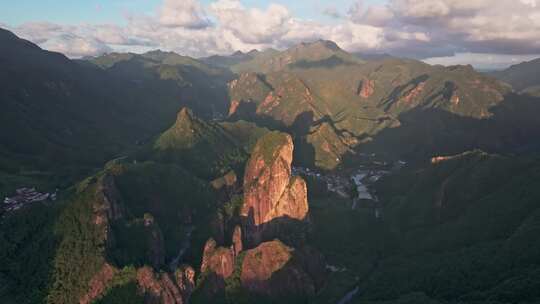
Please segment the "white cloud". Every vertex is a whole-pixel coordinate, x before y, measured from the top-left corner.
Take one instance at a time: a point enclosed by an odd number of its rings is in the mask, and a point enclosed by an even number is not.
[[[441,0],[395,0],[393,3],[393,9],[401,15],[401,16],[411,18],[433,18],[445,16],[450,13],[450,9],[447,1]]]
[[[45,49],[62,53],[70,57],[75,57],[92,56],[111,51],[113,49],[105,43],[91,36],[77,34],[82,28],[71,26],[65,26],[44,22],[36,22],[34,23],[27,23],[15,28],[9,28],[21,37],[32,41]]]
[[[534,8],[537,6],[537,1],[535,0],[521,0],[522,3],[530,6]]]
[[[416,57],[448,56],[458,52],[499,53],[522,54],[540,53],[540,22],[538,18],[540,10],[536,5],[536,0],[432,0],[390,0],[386,6],[372,6],[358,12],[354,10],[359,5],[352,5],[350,17],[354,22],[373,25],[383,28],[387,39],[384,45],[388,52],[400,51],[409,54],[414,50],[420,50]],[[376,21],[369,21],[370,17]]]
[[[291,16],[287,8],[281,5],[274,4],[270,4],[266,10],[254,8],[249,9],[244,7],[238,0],[219,0],[211,4],[211,10],[214,14],[219,22],[220,26],[225,30],[229,30],[239,39],[244,43],[255,44],[268,44],[274,42],[287,33],[288,29],[287,24],[291,20]]]
[[[388,7],[384,5],[373,5],[366,8],[365,10],[361,2],[355,2],[349,10],[349,16],[350,20],[356,23],[370,25],[380,27],[385,27],[391,22],[394,17],[393,11]]]
[[[75,26],[60,25],[46,22],[25,24],[11,29],[19,35],[49,49],[63,52],[72,57],[87,55],[95,55],[112,50],[144,50],[159,48],[193,56],[231,53],[236,50],[248,51],[252,49],[285,48],[299,42],[320,39],[332,40],[348,51],[373,52],[383,52],[395,55],[422,58],[451,56],[457,53],[540,54],[540,8],[534,0],[389,0],[387,4],[367,5],[361,0],[355,1],[346,14],[342,16],[336,8],[329,7],[322,13],[339,18],[329,23],[295,17],[287,7],[273,3],[264,8],[247,7],[238,0],[215,0],[205,7],[197,0],[164,0],[154,14],[126,16],[127,25],[95,25],[83,24]]]
[[[385,6],[375,5],[374,6],[370,6],[367,10],[363,19],[364,23],[370,25],[376,26],[383,27],[387,26],[392,20],[394,16],[393,12]]]
[[[97,40],[90,38],[86,37],[82,37],[71,34],[62,34],[49,39],[41,45],[43,48],[63,53],[71,57],[77,57],[92,56],[103,53],[113,51],[110,47]]]
[[[173,27],[180,27],[194,29],[201,29],[210,26],[210,22],[200,4],[197,0],[165,0],[161,8],[159,20],[163,25]]]

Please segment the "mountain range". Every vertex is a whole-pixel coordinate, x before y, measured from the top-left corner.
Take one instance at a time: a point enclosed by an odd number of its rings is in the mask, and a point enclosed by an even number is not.
[[[484,304],[537,303],[540,299],[539,197],[540,111],[538,60],[522,63],[500,72],[480,73],[470,66],[436,66],[412,59],[347,53],[331,40],[302,43],[285,50],[267,50],[198,59],[158,50],[142,54],[118,53],[72,60],[59,53],[47,51],[0,28],[0,106],[0,195],[9,198],[0,209],[0,303],[85,303],[168,303],[359,303],[382,304],[413,303],[447,304],[468,303]],[[26,199],[22,186],[56,193],[39,202]]]
[[[510,67],[502,71],[492,72],[491,75],[512,85],[515,90],[521,92],[537,96],[539,96],[540,92],[540,77],[538,74],[538,70],[540,67],[540,59],[536,59],[528,62],[524,62]]]

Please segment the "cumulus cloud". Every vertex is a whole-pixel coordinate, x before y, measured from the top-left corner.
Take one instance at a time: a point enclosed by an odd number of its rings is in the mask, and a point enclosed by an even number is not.
[[[154,14],[140,15],[128,15],[125,26],[104,24],[71,26],[48,23],[27,23],[11,29],[16,33],[48,49],[63,52],[72,57],[100,54],[112,50],[145,50],[159,48],[193,56],[231,53],[237,50],[248,51],[252,49],[285,48],[300,42],[321,39],[333,40],[346,50],[354,52],[382,52],[416,58],[451,57],[455,54],[506,54],[517,55],[540,54],[540,7],[536,0],[389,0],[385,4],[368,5],[363,0],[356,0],[344,15],[333,7],[329,7],[320,13],[336,18],[335,22],[327,23],[295,17],[286,6],[270,3],[265,7],[248,7],[238,0],[214,0],[205,7],[197,0],[164,0]]]
[[[163,25],[173,27],[179,27],[193,29],[201,29],[210,26],[210,22],[200,3],[196,0],[165,0],[161,8],[159,20]]]
[[[287,25],[291,19],[291,15],[287,8],[281,5],[274,4],[270,4],[266,10],[254,8],[246,8],[241,4],[239,0],[219,0],[211,4],[211,9],[223,29],[230,31],[239,39],[244,43],[255,44],[267,44],[275,41],[287,33],[288,29]]]
[[[374,5],[370,6],[366,9],[362,6],[361,2],[356,2],[350,8],[348,13],[351,21],[359,24],[363,24],[375,26],[380,27],[385,27],[391,22],[394,17],[394,13],[387,6],[381,5]]]
[[[12,29],[16,34],[35,43],[48,50],[60,52],[70,57],[77,57],[92,56],[112,51],[112,48],[102,41],[91,36],[77,33],[83,28],[72,26],[64,26],[46,22],[36,22],[34,23],[27,23]]]
[[[63,53],[71,57],[77,57],[92,56],[112,51],[110,47],[104,44],[97,40],[91,38],[85,37],[84,38],[73,34],[63,34],[50,38],[41,45],[46,49],[52,50]]]
[[[540,54],[540,39],[540,9],[536,4],[536,0],[428,0],[391,0],[385,5],[376,5],[365,8],[361,2],[356,2],[349,11],[349,19],[358,24],[366,24],[382,28],[386,37],[381,46],[389,52],[398,55],[405,55],[421,58],[439,56],[450,56],[458,52],[513,54]]]

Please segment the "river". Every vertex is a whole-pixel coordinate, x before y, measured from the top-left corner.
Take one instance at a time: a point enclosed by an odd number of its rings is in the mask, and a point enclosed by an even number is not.
[[[191,236],[196,227],[192,226],[186,226],[186,231],[184,239],[182,242],[180,249],[177,255],[169,264],[169,266],[170,270],[174,272],[178,267],[178,265],[184,255],[190,247],[191,243]]]
[[[345,304],[351,301],[354,296],[359,293],[359,288],[357,285],[353,290],[349,291],[338,303],[339,304]]]

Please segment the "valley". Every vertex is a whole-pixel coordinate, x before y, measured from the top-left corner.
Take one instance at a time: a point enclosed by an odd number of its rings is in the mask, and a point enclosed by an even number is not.
[[[467,65],[448,66],[432,65],[416,60],[389,56],[369,58],[350,53],[328,39],[298,44],[282,50],[239,52],[196,59],[171,52],[114,53],[74,60],[45,50],[0,28],[0,79],[4,84],[0,89],[0,195],[5,198],[0,217],[0,302],[8,304],[231,303],[395,304],[402,303],[456,304],[460,303],[491,304],[537,303],[540,299],[540,141],[540,98],[533,91],[540,83],[532,76],[538,62],[526,62],[502,72],[484,74]]]

